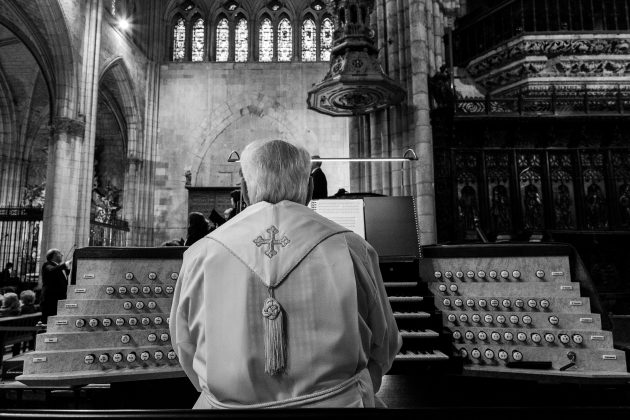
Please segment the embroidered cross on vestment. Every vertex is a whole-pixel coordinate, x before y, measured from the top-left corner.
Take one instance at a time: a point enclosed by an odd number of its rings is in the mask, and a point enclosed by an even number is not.
[[[256,239],[253,240],[257,247],[261,247],[263,245],[268,245],[267,249],[264,253],[271,259],[278,253],[275,246],[279,245],[285,248],[291,241],[284,235],[280,240],[276,239],[276,235],[280,231],[273,225],[265,230],[270,234],[270,238],[266,239],[259,235]]]

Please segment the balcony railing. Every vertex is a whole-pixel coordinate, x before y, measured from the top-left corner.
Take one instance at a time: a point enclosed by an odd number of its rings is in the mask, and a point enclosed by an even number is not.
[[[460,19],[453,34],[454,45],[453,49],[455,65],[464,66],[472,59],[500,44],[516,36],[535,33],[626,32],[630,29],[630,0],[514,0],[505,2],[481,16],[466,16]]]

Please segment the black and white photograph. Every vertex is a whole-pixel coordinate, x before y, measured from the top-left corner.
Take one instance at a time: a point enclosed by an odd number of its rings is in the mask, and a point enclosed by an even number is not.
[[[0,0],[0,419],[234,419],[353,418],[410,419],[579,417],[609,419],[630,417],[630,0]]]

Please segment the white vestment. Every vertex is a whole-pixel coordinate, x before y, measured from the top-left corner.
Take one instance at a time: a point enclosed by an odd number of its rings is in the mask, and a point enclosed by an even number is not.
[[[390,368],[402,342],[382,281],[376,252],[364,239],[301,205],[286,200],[275,205],[261,202],[248,207],[228,222],[197,242],[186,251],[175,291],[170,318],[171,340],[184,370],[201,395],[194,408],[326,407],[373,407],[382,377]],[[262,312],[263,303],[269,295],[269,286],[273,287],[274,296],[284,310],[288,357],[285,372],[274,376],[265,373],[264,326]]]

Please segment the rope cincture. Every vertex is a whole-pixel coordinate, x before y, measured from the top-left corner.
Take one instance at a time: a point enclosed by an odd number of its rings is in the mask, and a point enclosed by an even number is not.
[[[274,296],[274,292],[273,287],[269,287],[269,296],[264,302],[262,310],[262,314],[264,318],[264,338],[265,360],[265,373],[271,376],[279,375],[285,372],[287,361],[287,343],[284,322],[284,310]]]

